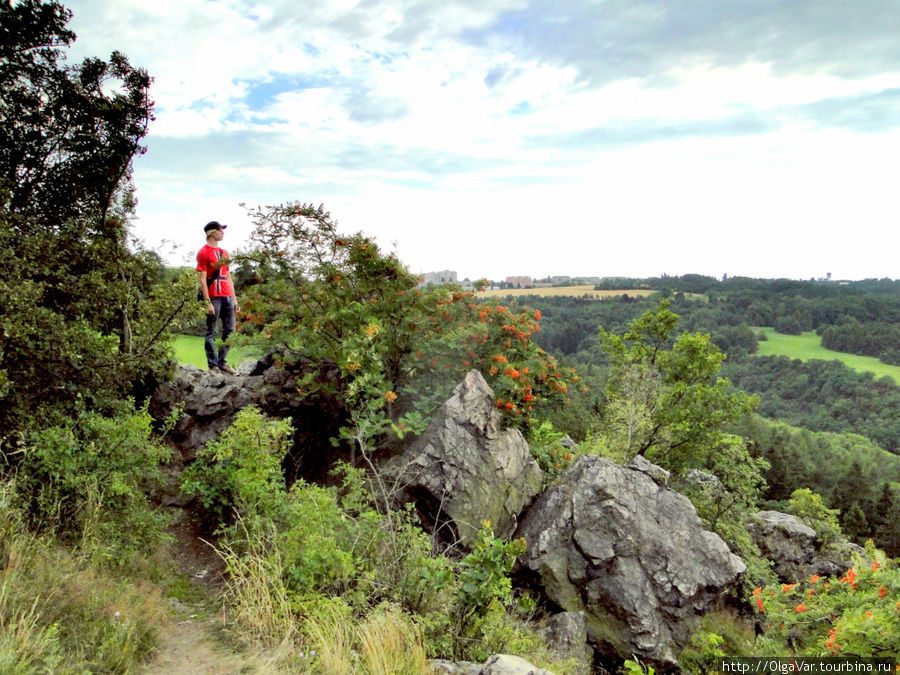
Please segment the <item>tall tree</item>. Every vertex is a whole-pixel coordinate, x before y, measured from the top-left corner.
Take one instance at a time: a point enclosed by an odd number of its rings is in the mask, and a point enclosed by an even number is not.
[[[148,92],[151,79],[145,71],[133,68],[123,54],[115,51],[107,62],[93,57],[73,66],[65,66],[64,50],[76,37],[65,25],[72,14],[57,2],[3,0],[0,4],[0,180],[5,186],[4,204],[10,212],[24,217],[28,225],[59,229],[69,218],[91,216],[89,223],[102,232],[109,225],[105,220],[118,192],[130,177],[132,157],[145,151],[140,144],[153,114]]]
[[[27,426],[52,411],[63,415],[89,408],[113,405],[135,380],[161,370],[165,357],[164,334],[171,321],[188,309],[179,290],[150,297],[159,270],[152,256],[129,245],[127,219],[134,203],[130,181],[133,158],[144,150],[140,144],[153,113],[148,93],[151,78],[116,51],[107,62],[93,57],[71,67],[65,64],[64,51],[76,37],[66,26],[71,14],[58,2],[0,0],[0,327],[0,437]]]
[[[624,430],[625,455],[638,454],[676,470],[707,465],[709,452],[725,441],[724,424],[738,420],[755,407],[757,399],[733,389],[727,379],[717,376],[725,356],[711,341],[708,334],[684,333],[672,341],[679,317],[670,310],[668,299],[630,323],[628,331],[621,337],[601,330],[601,338],[612,365],[606,393],[614,429]]]

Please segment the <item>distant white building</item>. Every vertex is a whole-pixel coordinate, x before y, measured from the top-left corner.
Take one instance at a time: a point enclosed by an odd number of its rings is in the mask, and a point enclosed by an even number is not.
[[[440,285],[448,283],[458,283],[457,273],[456,271],[447,270],[423,273],[421,285]]]

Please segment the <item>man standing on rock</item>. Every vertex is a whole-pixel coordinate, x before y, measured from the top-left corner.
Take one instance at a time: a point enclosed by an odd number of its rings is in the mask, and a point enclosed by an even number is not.
[[[197,270],[199,278],[200,293],[207,306],[205,349],[209,369],[212,373],[216,369],[229,374],[235,374],[234,369],[225,362],[228,351],[227,339],[235,329],[235,317],[240,310],[235,294],[228,266],[229,257],[227,252],[218,246],[224,237],[226,225],[222,225],[216,221],[211,221],[204,226],[207,244],[197,253]],[[222,343],[217,352],[216,345],[217,323],[222,320]]]

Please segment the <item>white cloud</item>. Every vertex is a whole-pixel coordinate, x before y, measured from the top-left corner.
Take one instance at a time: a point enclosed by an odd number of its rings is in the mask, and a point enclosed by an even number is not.
[[[890,181],[900,146],[891,100],[861,111],[850,99],[900,89],[900,66],[887,50],[868,71],[840,60],[811,67],[796,52],[824,44],[798,28],[773,47],[767,32],[777,21],[743,5],[745,32],[729,42],[731,21],[628,2],[626,18],[612,2],[604,15],[588,1],[574,0],[544,12],[524,1],[435,3],[428,0],[370,0],[317,3],[288,0],[167,0],[149,4],[135,0],[71,0],[79,55],[105,55],[118,48],[153,75],[158,118],[147,140],[151,152],[135,164],[141,229],[193,249],[207,219],[230,221],[229,242],[240,246],[249,222],[237,202],[323,201],[348,229],[373,233],[384,246],[396,239],[401,256],[415,270],[452,268],[467,276],[688,273],[771,275],[897,276],[889,246],[870,245],[891,235],[893,206]],[[854,133],[839,113],[824,121],[813,116],[823,100],[838,112],[865,113],[885,129]],[[841,8],[827,4],[816,21],[842,26]],[[847,32],[847,54],[855,41],[864,50],[866,35]],[[676,19],[684,35],[670,32]]]

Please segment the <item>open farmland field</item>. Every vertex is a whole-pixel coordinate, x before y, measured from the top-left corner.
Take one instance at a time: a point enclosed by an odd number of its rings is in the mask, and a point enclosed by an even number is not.
[[[803,361],[815,359],[828,360],[839,360],[849,367],[860,372],[871,372],[878,378],[885,376],[893,378],[896,383],[900,383],[900,366],[896,366],[885,364],[875,358],[835,351],[827,349],[821,346],[821,338],[814,332],[806,332],[799,335],[788,335],[776,333],[772,327],[755,328],[754,331],[764,333],[768,339],[758,343],[758,354],[762,356],[775,355],[782,355]]]
[[[658,291],[650,289],[604,290],[596,290],[590,285],[582,285],[580,286],[513,289],[498,289],[488,290],[477,293],[475,297],[488,298],[515,296],[570,296],[579,297],[588,296],[600,299],[622,296],[626,294],[633,297],[652,295]]]

